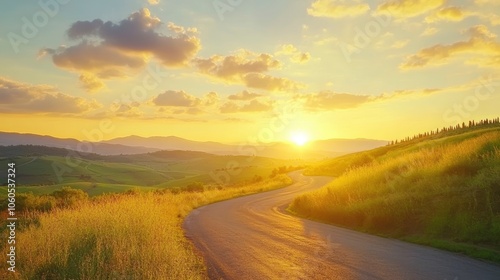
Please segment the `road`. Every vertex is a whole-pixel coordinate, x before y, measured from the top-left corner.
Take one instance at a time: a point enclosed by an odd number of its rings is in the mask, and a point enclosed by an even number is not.
[[[396,240],[379,237],[299,218],[289,214],[284,210],[297,194],[320,187],[329,182],[332,178],[320,177],[308,177],[292,172],[291,176],[295,182],[292,186],[268,192],[238,198],[205,206],[193,211],[185,220],[183,225],[187,236],[193,243],[206,262],[210,279],[375,279],[438,279],[442,280],[489,279],[500,280],[500,266],[472,259],[456,254]]]

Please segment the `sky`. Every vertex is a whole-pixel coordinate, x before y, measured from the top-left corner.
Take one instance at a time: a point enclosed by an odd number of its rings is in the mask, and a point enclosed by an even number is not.
[[[41,0],[37,1],[7,1],[0,11],[0,131],[41,134],[90,141],[98,141],[131,135],[148,136],[176,136],[194,140],[234,143],[248,141],[265,143],[285,140],[298,133],[312,139],[346,138],[395,139],[475,119],[492,118],[500,115],[500,14],[500,0],[447,1],[443,0],[390,0],[386,1],[300,0],[188,0],[182,1],[160,0],[107,1]]]

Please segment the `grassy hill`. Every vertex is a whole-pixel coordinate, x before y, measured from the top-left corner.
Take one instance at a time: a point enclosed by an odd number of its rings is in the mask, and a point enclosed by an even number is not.
[[[227,188],[211,187],[198,192],[184,191],[177,193],[166,190],[151,192],[142,192],[136,191],[117,194],[106,194],[90,198],[81,191],[70,189],[47,196],[37,196],[29,195],[24,204],[44,204],[52,202],[57,208],[43,207],[43,211],[17,212],[20,216],[16,234],[16,246],[18,251],[15,277],[6,269],[0,270],[0,279],[207,279],[205,263],[184,234],[182,227],[183,218],[192,210],[198,207],[218,201],[283,187],[292,183],[291,179],[285,175],[281,174],[271,179]],[[0,238],[6,241],[9,234],[5,212],[0,221]],[[5,255],[10,251],[7,241],[0,245],[0,252]]]
[[[110,192],[121,192],[137,187],[144,189],[151,189],[177,187],[181,188],[193,183],[198,182],[205,184],[216,184],[214,177],[224,177],[223,183],[236,184],[250,181],[256,178],[269,176],[273,169],[286,165],[301,165],[299,161],[289,161],[260,157],[238,156],[220,156],[202,152],[186,151],[163,151],[134,155],[116,155],[106,156],[95,154],[77,152],[60,148],[30,145],[0,146],[0,166],[5,166],[12,161],[16,163],[17,192],[26,192],[30,191],[36,194],[47,194],[66,186],[86,191],[90,195],[97,195]],[[7,173],[0,173],[0,194],[5,196],[6,192]],[[232,175],[227,179],[228,172]]]
[[[500,124],[488,124],[479,126],[459,128],[405,141],[401,143],[325,161],[307,170],[308,175],[329,175],[337,177],[332,183],[318,190],[307,193],[297,197],[290,206],[289,210],[302,216],[363,231],[407,240],[465,253],[477,257],[500,261]]]

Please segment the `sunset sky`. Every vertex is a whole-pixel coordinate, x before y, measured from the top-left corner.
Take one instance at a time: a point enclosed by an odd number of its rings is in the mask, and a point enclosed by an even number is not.
[[[0,32],[0,131],[31,133],[89,140],[90,131],[101,130],[103,139],[132,135],[149,136],[177,136],[193,140],[237,142],[261,135],[267,141],[283,141],[298,130],[313,139],[350,138],[394,139],[472,119],[496,117],[500,114],[500,17],[500,0],[455,1],[435,0],[423,1],[399,0],[393,1],[291,0],[204,0],[169,1],[165,0],[94,1],[43,0],[39,1],[9,1],[2,4]]]

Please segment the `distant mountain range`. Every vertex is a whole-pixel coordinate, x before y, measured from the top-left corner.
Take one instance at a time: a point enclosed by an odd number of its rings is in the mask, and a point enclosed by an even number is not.
[[[335,139],[312,141],[301,148],[292,144],[280,142],[259,145],[241,144],[243,145],[231,144],[226,144],[215,142],[202,142],[189,140],[173,136],[163,137],[158,136],[150,137],[131,136],[118,138],[95,143],[84,142],[74,139],[64,139],[40,135],[0,132],[0,146],[17,145],[41,145],[104,155],[135,154],[141,154],[154,152],[162,150],[172,150],[194,151],[203,152],[220,155],[255,155],[274,158],[323,158],[336,156],[375,148],[386,145],[388,141],[367,139]]]
[[[105,155],[134,154],[138,154],[159,151],[159,149],[144,147],[132,147],[118,144],[96,143],[84,142],[74,139],[69,138],[63,139],[50,136],[31,134],[12,133],[0,132],[0,146],[19,145],[39,145],[43,146],[61,148],[83,152],[100,154]]]
[[[206,142],[194,141],[174,136],[161,137],[159,136],[147,137],[133,136],[117,138],[101,142],[102,143],[117,145],[123,145],[135,147],[146,147],[161,150],[186,150],[199,151],[217,154],[227,154],[225,153],[233,154],[230,152],[235,150],[233,145],[224,144],[216,142]]]
[[[254,155],[277,158],[298,157],[325,157],[334,156],[366,150],[368,150],[382,146],[387,145],[388,141],[367,139],[333,139],[312,141],[304,146],[299,148],[293,144],[280,142],[252,146],[248,144],[224,144],[216,142],[201,142],[189,140],[173,136],[163,137],[158,136],[152,137],[129,136],[105,141],[101,143],[125,145],[135,147],[145,147],[154,148],[162,150],[185,150],[200,151],[214,154],[225,155]]]

